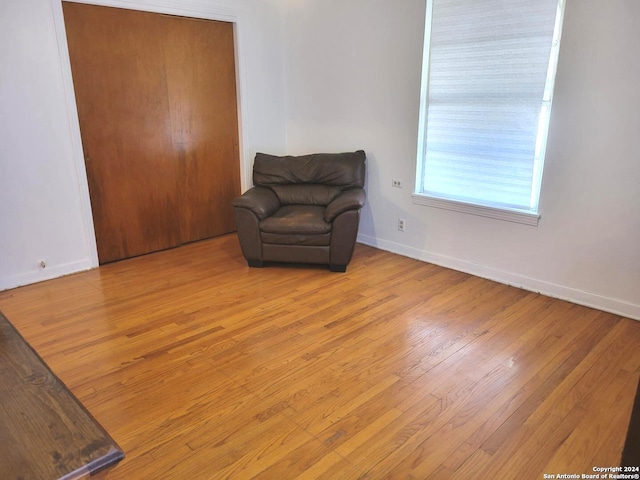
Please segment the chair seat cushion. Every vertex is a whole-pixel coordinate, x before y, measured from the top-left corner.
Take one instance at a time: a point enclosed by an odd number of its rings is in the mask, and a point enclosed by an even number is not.
[[[313,184],[292,184],[288,185],[276,185],[271,188],[275,193],[278,198],[281,205],[307,205],[328,206],[342,191],[340,188],[327,185]]]
[[[314,234],[305,235],[299,234],[277,234],[261,232],[260,236],[264,245],[285,245],[289,246],[293,245],[302,246],[327,247],[331,244],[331,235],[330,233],[318,235]]]
[[[265,219],[260,222],[260,230],[265,233],[287,235],[324,235],[330,233],[332,225],[324,220],[324,215],[325,207],[310,205],[289,205],[282,207],[271,216]]]

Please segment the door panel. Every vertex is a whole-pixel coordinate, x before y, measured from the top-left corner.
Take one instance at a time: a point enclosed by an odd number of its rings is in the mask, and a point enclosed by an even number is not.
[[[164,16],[165,30],[165,54],[169,104],[172,122],[173,145],[180,162],[184,180],[181,184],[181,236],[183,243],[235,231],[235,222],[231,201],[240,194],[240,182],[237,105],[233,29],[233,25],[229,23],[168,16]]]
[[[167,16],[147,12],[63,2],[63,7],[100,263],[104,263],[171,247],[235,230],[231,200],[240,193],[237,108],[232,24]]]
[[[179,245],[180,236],[175,224],[178,214],[176,172],[172,143],[162,40],[163,26],[160,16],[144,12],[126,11],[111,8],[63,2],[63,7],[86,166],[100,263]]]

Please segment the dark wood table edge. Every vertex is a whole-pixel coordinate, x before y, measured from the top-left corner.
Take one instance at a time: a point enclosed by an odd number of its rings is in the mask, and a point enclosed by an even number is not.
[[[72,472],[60,478],[59,480],[74,480],[87,477],[88,476],[93,476],[114,466],[124,458],[124,453],[118,449],[114,448],[107,453],[107,454]]]
[[[636,395],[633,406],[625,443],[621,459],[621,467],[640,467],[640,384],[639,384],[636,391]]]
[[[94,476],[114,466],[125,458],[125,454],[117,443],[95,418],[91,412],[82,403],[69,388],[51,369],[38,353],[11,322],[1,310],[0,312],[0,318],[5,320],[6,322],[26,346],[50,373],[60,385],[64,387],[77,406],[94,422],[96,427],[109,439],[113,446],[106,454],[69,473],[62,476],[57,480],[72,480],[89,476]]]

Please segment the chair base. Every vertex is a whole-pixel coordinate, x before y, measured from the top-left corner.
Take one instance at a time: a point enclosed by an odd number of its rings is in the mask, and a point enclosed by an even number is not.
[[[337,265],[331,264],[330,263],[329,268],[331,272],[342,273],[346,272],[347,265]]]
[[[329,264],[329,268],[331,272],[342,273],[346,272],[347,265]],[[264,261],[260,260],[247,260],[247,263],[250,268],[264,268]]]

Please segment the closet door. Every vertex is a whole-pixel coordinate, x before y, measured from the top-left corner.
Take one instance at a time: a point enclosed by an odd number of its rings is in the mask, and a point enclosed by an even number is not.
[[[161,16],[150,13],[63,2],[63,8],[76,98],[100,264],[178,245],[182,239],[176,222],[179,218],[177,168],[172,142],[163,45],[164,27]]]
[[[171,247],[236,230],[230,201],[240,193],[237,102],[236,98],[233,26],[227,23],[168,16],[145,12],[63,2],[63,8],[95,226],[99,260],[103,263]]]
[[[169,105],[171,117],[173,147],[180,165],[180,172],[184,180],[179,183],[181,212],[180,221],[182,242],[189,242],[235,231],[235,221],[231,201],[240,194],[240,179],[237,104],[233,30],[233,25],[229,23],[169,16],[164,16],[165,34],[164,44]]]

